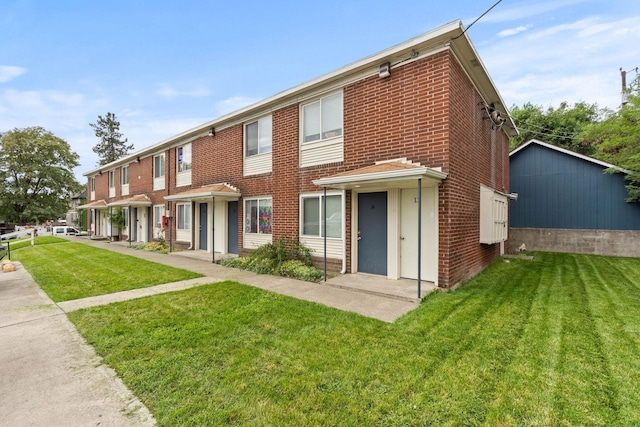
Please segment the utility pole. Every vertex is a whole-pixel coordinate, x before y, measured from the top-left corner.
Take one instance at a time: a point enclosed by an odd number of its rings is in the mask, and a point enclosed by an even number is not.
[[[622,82],[622,107],[624,107],[628,102],[627,97],[628,93],[627,90],[626,77],[627,71],[624,71],[622,67],[620,67],[621,78]],[[638,69],[638,67],[629,71],[635,71],[637,75]]]

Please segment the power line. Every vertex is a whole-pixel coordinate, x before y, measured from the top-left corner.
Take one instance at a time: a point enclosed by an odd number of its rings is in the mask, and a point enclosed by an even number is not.
[[[465,29],[461,34],[451,40],[455,40],[465,34],[471,27],[488,13],[499,4],[503,0],[498,0],[495,4],[488,9],[467,27]]]

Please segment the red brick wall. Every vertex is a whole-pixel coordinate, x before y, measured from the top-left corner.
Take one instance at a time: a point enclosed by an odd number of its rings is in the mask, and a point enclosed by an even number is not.
[[[158,192],[152,192],[152,157],[144,158],[139,164],[133,163],[130,170],[130,195],[147,193],[155,204],[164,203],[162,196],[205,185],[227,182],[239,189],[244,197],[240,200],[238,237],[239,247],[243,248],[242,233],[244,198],[268,195],[273,197],[273,238],[297,238],[299,234],[299,195],[303,192],[322,191],[311,182],[316,179],[372,164],[377,161],[404,157],[430,167],[441,167],[448,175],[439,188],[439,281],[441,286],[452,286],[474,275],[496,258],[499,252],[498,245],[479,245],[479,187],[481,183],[508,193],[508,140],[501,131],[491,131],[491,121],[484,119],[480,97],[455,59],[447,52],[442,52],[393,70],[390,77],[382,79],[374,76],[344,87],[344,162],[328,165],[299,169],[299,104],[292,105],[273,111],[273,173],[243,177],[243,125],[239,124],[219,131],[214,137],[206,136],[192,142],[193,152],[192,186],[175,188],[175,148],[167,151],[166,162],[171,189]],[[351,267],[351,224],[352,195],[348,190],[346,199],[347,219],[347,272]],[[107,174],[96,178],[96,199],[107,198]]]
[[[447,169],[448,177],[443,183],[440,194],[441,217],[440,222],[440,280],[447,286],[452,286],[475,275],[499,256],[499,245],[483,245],[479,243],[479,215],[480,183],[500,191],[508,192],[508,139],[500,129],[492,130],[492,124],[482,107],[484,103],[467,78],[459,63],[452,58],[450,62],[450,102],[449,109],[450,123],[449,164]]]

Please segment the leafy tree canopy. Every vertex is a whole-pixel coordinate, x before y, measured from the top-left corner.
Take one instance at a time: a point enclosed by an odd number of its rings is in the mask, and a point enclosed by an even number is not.
[[[598,148],[593,156],[627,170],[626,178],[629,183],[626,187],[629,195],[628,202],[640,202],[640,95],[638,91],[638,85],[634,85],[635,89],[628,95],[628,103],[616,113],[601,121],[588,126],[581,136],[586,143]],[[616,169],[611,169],[612,174],[620,171]]]
[[[89,124],[94,130],[96,136],[101,141],[93,147],[93,151],[99,156],[98,166],[107,164],[127,155],[130,151],[134,149],[134,144],[127,145],[128,139],[123,139],[123,135],[119,132],[120,123],[116,118],[115,114],[108,112],[105,117],[99,115],[96,123]]]
[[[77,153],[73,152],[67,142],[40,127],[30,127],[22,129],[16,129],[0,134],[0,196],[0,215],[5,221],[23,224],[36,221],[42,222],[63,217],[68,210],[71,196],[81,190],[81,186],[74,177],[72,170],[79,165]]]
[[[596,122],[612,113],[605,109],[599,109],[596,104],[589,104],[581,102],[571,106],[564,101],[558,108],[549,107],[546,111],[541,107],[528,103],[522,107],[512,106],[511,115],[515,122],[520,134],[510,140],[510,146],[511,150],[532,139],[536,139],[580,153],[587,155],[593,155],[597,149],[581,139],[580,135],[586,126]]]

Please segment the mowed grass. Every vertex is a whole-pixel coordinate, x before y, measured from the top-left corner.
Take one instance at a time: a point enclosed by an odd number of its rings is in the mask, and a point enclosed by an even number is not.
[[[70,318],[88,340],[154,414],[160,426],[204,425],[293,426],[331,425],[368,426],[570,425],[613,426],[640,425],[640,259],[542,253],[533,260],[499,261],[457,291],[430,295],[419,308],[391,324],[230,282],[221,283],[70,313]]]
[[[54,237],[37,237],[36,246],[26,246],[14,251],[12,246],[11,258],[22,263],[40,286],[54,302],[59,302],[106,294],[194,278],[203,275],[185,270],[148,261],[80,243]]]

